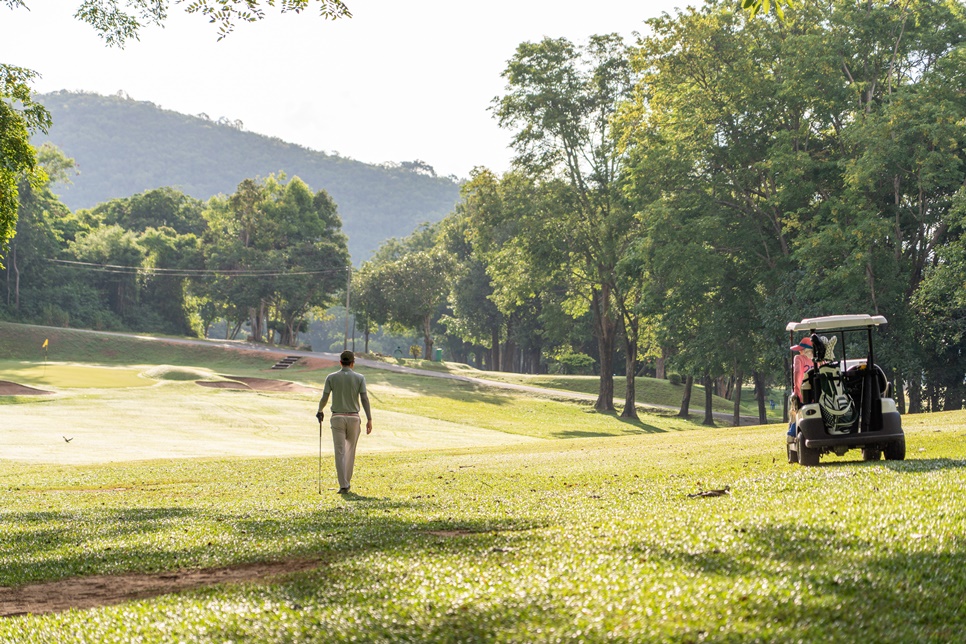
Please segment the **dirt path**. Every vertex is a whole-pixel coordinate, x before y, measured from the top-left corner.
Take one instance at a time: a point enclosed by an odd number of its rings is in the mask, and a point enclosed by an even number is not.
[[[100,575],[67,579],[18,587],[0,587],[0,618],[27,614],[38,615],[60,612],[71,609],[87,609],[154,597],[175,592],[226,583],[266,583],[287,574],[315,569],[323,564],[317,558],[274,562],[264,562],[217,568],[147,574]]]

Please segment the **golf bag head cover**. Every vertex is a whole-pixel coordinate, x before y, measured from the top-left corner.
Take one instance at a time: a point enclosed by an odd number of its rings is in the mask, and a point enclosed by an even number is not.
[[[812,349],[815,362],[821,362],[825,360],[825,338],[816,334],[811,334]]]

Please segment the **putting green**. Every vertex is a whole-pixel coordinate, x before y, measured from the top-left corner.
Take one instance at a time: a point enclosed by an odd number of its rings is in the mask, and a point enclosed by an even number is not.
[[[0,379],[41,388],[93,388],[102,389],[133,387],[144,387],[156,384],[154,380],[141,376],[142,368],[96,366],[68,363],[36,363],[0,360]]]
[[[59,397],[36,397],[36,402],[0,406],[0,460],[66,464],[83,464],[155,459],[244,456],[310,456],[319,452],[319,425],[314,416],[319,400],[315,394],[263,394],[251,391],[204,389],[191,382],[166,381],[147,389],[116,388],[89,392],[63,392]],[[479,427],[470,422],[465,424],[425,418],[415,414],[376,409],[374,433],[361,439],[359,453],[511,445],[540,440]],[[327,455],[333,452],[328,420],[322,426],[322,447]]]

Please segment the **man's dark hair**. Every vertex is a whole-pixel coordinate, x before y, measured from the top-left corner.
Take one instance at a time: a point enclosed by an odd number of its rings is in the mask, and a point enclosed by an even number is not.
[[[354,352],[346,350],[348,351],[343,351],[340,355],[340,363],[344,366],[348,366],[354,363]]]

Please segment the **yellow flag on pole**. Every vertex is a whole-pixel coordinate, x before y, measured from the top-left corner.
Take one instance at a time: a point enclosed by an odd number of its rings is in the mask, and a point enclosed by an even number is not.
[[[45,338],[45,340],[42,346],[42,348],[46,349],[48,347],[49,339]]]

